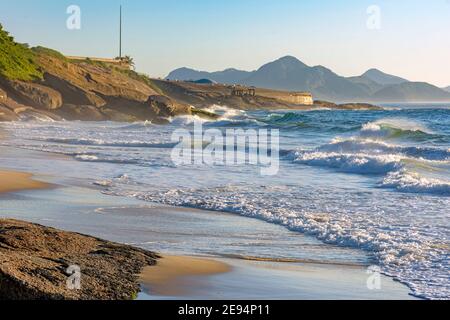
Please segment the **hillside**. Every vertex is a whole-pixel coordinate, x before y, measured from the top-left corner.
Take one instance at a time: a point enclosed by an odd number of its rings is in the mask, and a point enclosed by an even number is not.
[[[226,84],[233,84],[241,81],[248,77],[251,73],[251,72],[236,70],[238,69],[227,69],[223,71],[216,72],[210,73],[201,71],[197,71],[192,69],[186,68],[181,68],[173,71],[165,78],[172,80],[194,81],[204,79],[209,79],[216,82]]]
[[[155,86],[150,78],[130,70],[126,70],[115,66],[91,61],[87,59],[83,61],[71,61],[57,51],[41,47],[32,48],[15,42],[13,38],[2,28],[0,29],[0,121],[37,118],[58,120],[62,119],[75,120],[115,120],[122,121],[151,120],[158,122],[167,122],[166,118],[181,114],[191,114],[193,110],[191,106],[179,104],[161,95],[161,91]]]
[[[201,78],[211,79],[220,83],[245,85],[277,90],[294,91],[311,91],[317,100],[328,100],[346,102],[356,102],[360,101],[373,102],[411,102],[418,101],[423,102],[450,101],[450,93],[427,83],[418,82],[413,85],[401,85],[410,82],[403,78],[388,74],[376,69],[370,69],[362,75],[348,78],[340,76],[328,68],[321,66],[310,67],[294,57],[288,56],[264,65],[257,70],[252,72],[238,71],[228,72],[226,79],[222,81],[217,75],[226,72],[200,72],[192,69],[184,68],[179,69],[169,74],[168,78],[182,80],[197,80]]]
[[[28,49],[26,45],[16,43],[13,37],[9,35],[9,33],[4,30],[0,23],[0,76],[15,80],[30,80],[41,79],[43,75],[35,61],[35,57],[32,51]]]

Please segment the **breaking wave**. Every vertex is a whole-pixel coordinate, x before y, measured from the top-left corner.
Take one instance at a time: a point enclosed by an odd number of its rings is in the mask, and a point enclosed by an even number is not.
[[[428,178],[424,177],[419,174],[414,172],[410,172],[406,170],[401,170],[399,171],[390,173],[380,184],[380,187],[385,188],[392,188],[403,192],[416,193],[426,193],[439,195],[450,196],[450,181],[445,181],[438,179],[432,178]]]
[[[425,126],[412,120],[387,118],[389,119],[383,119],[368,123],[364,125],[361,130],[360,136],[367,138],[392,139],[400,139],[423,140],[431,139],[439,137]]]

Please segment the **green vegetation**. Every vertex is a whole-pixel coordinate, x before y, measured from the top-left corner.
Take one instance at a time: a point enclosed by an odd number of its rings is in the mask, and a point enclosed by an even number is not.
[[[3,27],[0,23],[0,76],[12,80],[22,80],[27,81],[39,79],[42,79],[43,75],[39,67],[35,61],[35,56],[32,50],[26,45],[20,44],[15,42],[13,37],[9,35],[8,31],[3,30]]]
[[[115,60],[121,61],[127,64],[133,68],[134,70],[135,65],[134,58],[130,57],[132,56],[127,55],[124,57],[116,57]]]
[[[67,61],[68,59],[61,53],[55,50],[48,48],[40,46],[39,46],[32,48],[32,51],[37,54],[41,55],[45,55],[49,56],[62,60]]]

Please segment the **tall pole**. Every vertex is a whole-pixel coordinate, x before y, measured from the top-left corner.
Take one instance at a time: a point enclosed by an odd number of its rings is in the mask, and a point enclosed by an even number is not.
[[[119,58],[122,59],[122,6],[120,6],[120,31],[119,48]]]

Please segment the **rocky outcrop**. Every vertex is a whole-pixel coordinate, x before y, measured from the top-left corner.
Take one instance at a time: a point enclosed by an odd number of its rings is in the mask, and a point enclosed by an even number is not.
[[[19,102],[29,105],[29,106],[49,110],[53,110],[58,108],[62,106],[62,98],[61,94],[57,91],[49,87],[39,84],[31,82],[15,81],[10,81],[9,86],[13,92],[14,96],[18,97]]]
[[[159,95],[153,95],[148,98],[146,103],[151,110],[159,117],[171,117],[182,114],[191,114],[191,107],[187,105],[183,104],[177,103],[165,96]]]
[[[325,101],[316,100],[315,102],[314,100],[314,107],[325,108],[335,109],[346,110],[382,110],[382,108],[378,106],[370,104],[364,103],[354,103],[340,104],[336,104],[331,102]]]
[[[34,224],[13,220],[0,219],[0,300],[126,300],[135,298],[140,289],[137,278],[144,268],[155,264],[159,257],[155,254],[147,251],[74,233],[66,232]]]
[[[6,99],[0,100],[0,122],[5,121],[30,120],[36,119],[37,120],[53,120],[57,121],[64,120],[60,116],[49,110],[36,109],[23,104],[19,103],[12,99],[8,98]]]
[[[76,92],[70,95],[63,94],[66,103],[71,104],[84,105],[89,104],[84,99],[96,100],[100,97],[104,96],[111,97],[122,97],[126,99],[144,103],[150,95],[157,94],[153,89],[141,81],[134,79],[126,74],[118,71],[109,67],[87,62],[80,62],[74,63],[50,56],[41,54],[38,58],[39,65],[45,70],[44,79],[44,83],[48,84],[60,92],[70,85],[70,90]],[[73,100],[78,96],[75,93],[81,95],[82,101]],[[97,106],[101,105],[100,100],[91,105]],[[91,94],[86,97],[86,93]]]

